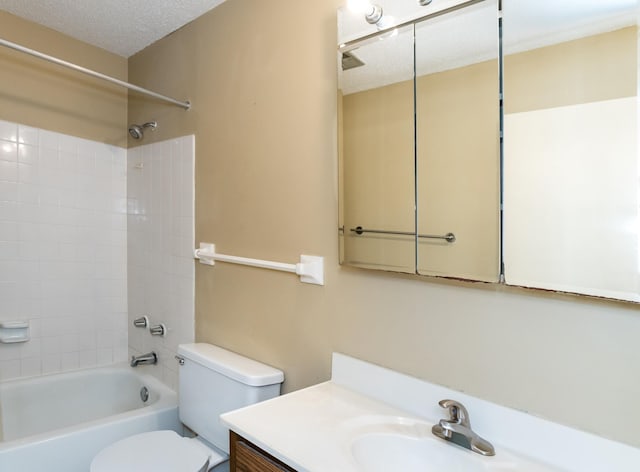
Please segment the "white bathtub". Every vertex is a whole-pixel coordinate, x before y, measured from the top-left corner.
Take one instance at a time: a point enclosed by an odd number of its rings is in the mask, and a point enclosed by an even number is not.
[[[129,366],[121,366],[100,368],[0,383],[0,472],[87,472],[92,458],[103,448],[121,438],[141,432],[163,429],[182,431],[177,412],[177,395],[152,376],[141,374]],[[150,393],[148,401],[144,403],[140,396],[141,387],[147,387]]]

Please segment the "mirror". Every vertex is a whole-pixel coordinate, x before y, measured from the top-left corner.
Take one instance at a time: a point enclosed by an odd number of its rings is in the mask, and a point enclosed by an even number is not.
[[[428,15],[420,23],[399,28],[339,50],[339,59],[340,223],[341,263],[367,268],[496,282],[499,277],[499,138],[500,122],[497,0],[485,0],[480,2],[456,2],[465,8],[455,8],[455,2],[441,2],[442,15],[432,8],[420,12]],[[403,7],[393,2],[380,2],[384,8]],[[471,34],[459,34],[476,23]]]
[[[340,71],[340,188],[341,263],[425,275],[461,278],[640,302],[640,176],[638,136],[638,21],[640,11],[637,0],[586,1],[582,0],[501,0],[501,28],[496,29],[497,0],[434,0],[427,8],[442,4],[443,15],[427,15],[424,8],[410,18],[425,17],[393,35],[390,29],[373,38],[375,27],[364,32],[370,36],[360,43],[351,40],[349,54],[365,58],[363,66]],[[380,0],[383,10],[416,8],[414,0]],[[339,26],[355,39],[353,20],[343,20]],[[358,102],[370,108],[356,112],[352,104]],[[503,109],[496,106],[501,89]],[[442,238],[453,233],[455,241]]]
[[[499,280],[500,118],[498,5],[496,0],[489,0],[415,24],[416,68],[416,211],[418,236],[417,243],[417,273],[422,274],[495,282]],[[454,243],[441,238],[448,234],[456,235]]]
[[[582,1],[523,0],[503,2],[504,86],[504,271],[507,284],[579,293],[640,302],[639,267],[639,244],[638,99],[638,11],[637,2],[632,0]]]
[[[413,26],[402,29],[383,39],[373,41],[341,54],[339,102],[341,181],[340,203],[341,211],[341,258],[343,263],[361,267],[411,273],[415,272],[414,108],[413,97]]]

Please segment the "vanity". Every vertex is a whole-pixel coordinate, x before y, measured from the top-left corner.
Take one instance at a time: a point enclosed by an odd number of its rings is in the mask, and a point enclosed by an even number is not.
[[[231,471],[254,472],[296,471],[301,472],[385,472],[393,470],[408,472],[442,471],[485,472],[600,472],[605,471],[630,472],[640,470],[640,449],[583,432],[495,404],[338,353],[333,353],[332,380],[222,415],[221,420],[231,431]],[[448,414],[437,402],[451,398],[467,407],[473,430],[495,446],[495,456],[485,456],[434,436],[432,427]]]
[[[241,436],[231,431],[230,434],[230,470],[237,472],[296,472],[291,468],[284,463]]]

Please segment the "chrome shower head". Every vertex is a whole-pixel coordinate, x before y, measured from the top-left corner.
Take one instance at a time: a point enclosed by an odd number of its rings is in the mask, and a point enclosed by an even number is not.
[[[140,125],[134,124],[130,125],[128,129],[129,133],[132,138],[137,140],[142,138],[144,134],[144,128],[149,128],[154,132],[157,127],[157,121],[151,121]]]

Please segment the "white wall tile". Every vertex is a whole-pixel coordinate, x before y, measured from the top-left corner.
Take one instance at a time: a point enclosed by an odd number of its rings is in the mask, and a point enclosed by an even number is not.
[[[20,355],[21,358],[41,358],[42,354],[41,341],[41,337],[35,337],[35,333],[32,325],[30,332],[33,339],[30,342],[21,344]]]
[[[18,162],[22,164],[37,165],[39,164],[39,147],[37,145],[18,144]]]
[[[177,388],[177,372],[174,359],[178,344],[194,342],[194,290],[193,280],[194,268],[193,251],[194,180],[193,171],[194,167],[193,136],[181,138],[136,148],[130,152],[128,164],[128,253],[129,347],[130,354],[137,355],[153,350],[159,355],[159,368],[149,369],[153,374],[172,388]],[[147,314],[152,325],[164,322],[170,333],[164,338],[152,338],[147,331],[132,327],[131,321],[142,314]],[[185,290],[175,290],[181,284],[189,285]],[[179,312],[175,307],[183,307]]]
[[[42,374],[49,374],[59,372],[62,370],[61,355],[57,353],[51,353],[43,356],[42,361]]]
[[[23,183],[15,186],[16,193],[14,201],[18,202],[26,206],[31,205],[39,205],[40,199],[40,195],[39,188],[36,184]]]
[[[69,352],[67,353],[63,353],[60,358],[61,366],[61,370],[65,371],[79,369],[79,352]]]
[[[41,375],[42,371],[42,361],[40,357],[33,357],[29,358],[21,358],[21,366],[20,377],[30,377],[37,376]]]
[[[17,166],[17,181],[22,184],[30,184],[37,185],[40,183],[39,174],[39,168],[35,165],[21,162]]]
[[[99,365],[104,365],[113,363],[113,351],[112,347],[107,349],[98,349],[97,354],[96,363]]]
[[[56,151],[58,150],[59,137],[59,133],[57,133],[50,131],[41,129],[39,132],[39,138],[40,136],[39,144],[41,148],[46,149],[52,149]]]
[[[86,368],[93,367],[97,365],[97,352],[94,348],[93,350],[81,351],[79,353],[79,368]]]
[[[19,360],[21,357],[21,352],[20,345],[14,344],[7,344],[5,349],[0,350],[0,362],[4,361],[15,360]]]
[[[19,192],[17,183],[8,182],[4,182],[0,181],[0,202],[17,202],[19,199]]]
[[[43,360],[49,357],[53,354],[58,354],[62,351],[61,338],[60,336],[47,336],[41,338]]]
[[[25,144],[37,146],[39,145],[39,129],[23,125],[18,125],[18,142],[21,144]]]
[[[194,262],[191,254],[194,242],[194,136],[134,148],[127,154],[123,149],[45,130],[0,121],[0,296],[3,301],[0,319],[24,318],[30,321],[31,341],[20,345],[0,345],[0,379],[46,374],[128,360],[129,351],[138,354],[154,350],[160,354],[160,365],[150,371],[170,386],[177,388],[177,372],[173,358],[178,344],[194,341]],[[131,320],[147,313],[153,324],[165,323],[170,331],[166,338],[152,338],[147,331],[132,328]]]
[[[18,132],[18,128],[17,124],[0,120],[0,139],[4,140],[13,141],[17,141]]]
[[[78,144],[81,139],[72,136],[60,134],[58,136],[58,149],[62,152],[67,152],[77,154],[78,150]]]
[[[18,148],[17,144],[7,141],[0,141],[0,160],[5,161],[13,162],[17,162],[18,158],[18,151],[17,153]]]
[[[18,183],[18,166],[17,161],[10,161],[0,160],[0,179],[1,181]]]
[[[0,381],[13,379],[20,377],[21,367],[21,360],[5,360],[7,361],[0,360]]]
[[[0,220],[0,240],[7,241],[18,241],[19,239],[18,222],[9,220]],[[2,207],[0,207],[0,211],[2,211]]]
[[[126,150],[120,148],[0,120],[0,320],[29,319],[31,340],[18,346],[0,344],[0,379],[44,374],[125,360],[127,315],[126,216],[123,207],[126,200]],[[98,336],[104,324],[109,325],[109,331],[102,337]],[[118,348],[117,357],[114,347],[117,338]]]

